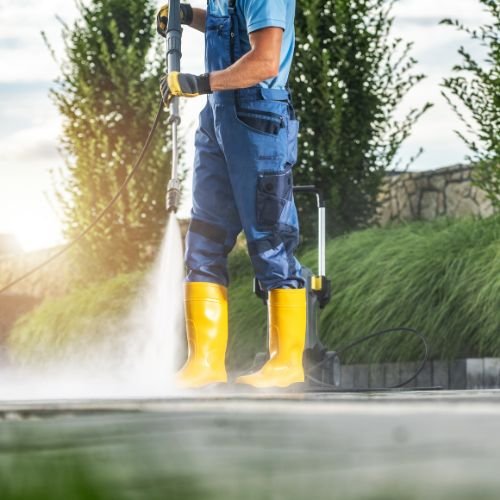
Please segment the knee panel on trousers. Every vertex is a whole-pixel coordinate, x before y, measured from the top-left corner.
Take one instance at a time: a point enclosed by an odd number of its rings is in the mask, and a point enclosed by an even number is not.
[[[301,288],[305,284],[301,275],[301,266],[295,258],[293,254],[298,244],[298,228],[281,224],[278,224],[273,231],[268,236],[261,239],[248,242],[248,249],[251,259],[256,277],[259,281],[263,290],[269,290],[277,288]]]
[[[187,234],[186,257],[186,265],[188,269],[188,275],[187,280],[191,282],[212,282],[227,286],[229,281],[227,266],[227,257],[234,245],[237,235],[231,233],[221,226],[202,221],[199,219],[193,219],[191,223]]]

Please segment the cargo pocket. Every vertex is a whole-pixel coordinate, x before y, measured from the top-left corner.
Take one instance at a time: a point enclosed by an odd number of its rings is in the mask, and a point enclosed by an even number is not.
[[[274,226],[279,223],[282,214],[285,207],[292,199],[292,195],[293,185],[291,168],[283,172],[263,173],[259,175],[257,189],[257,199],[256,203],[257,211],[257,224],[263,227],[269,227]]]
[[[238,120],[246,126],[258,133],[276,136],[280,133],[280,130],[285,126],[284,118],[278,114],[261,110],[256,110],[238,107],[236,112]]]

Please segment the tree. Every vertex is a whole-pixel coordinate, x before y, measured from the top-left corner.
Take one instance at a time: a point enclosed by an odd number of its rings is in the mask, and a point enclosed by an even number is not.
[[[58,195],[64,211],[66,237],[70,240],[82,231],[108,203],[123,182],[139,154],[149,132],[159,105],[159,80],[164,70],[159,44],[155,44],[156,34],[153,29],[154,7],[149,0],[93,0],[89,2],[77,2],[79,17],[72,27],[63,24],[63,35],[65,42],[65,59],[61,66],[61,76],[51,94],[64,120],[62,149],[66,159],[66,169],[61,172],[62,182]],[[80,246],[77,262],[86,279],[96,279],[137,268],[161,238],[166,218],[164,202],[166,185],[170,170],[170,156],[167,150],[167,115],[164,116],[144,164],[117,204]]]
[[[476,29],[468,28],[457,20],[445,19],[441,23],[453,26],[466,33],[487,50],[485,65],[478,61],[463,47],[458,49],[463,61],[452,69],[459,75],[444,79],[443,86],[446,90],[442,93],[454,111],[465,125],[467,133],[456,132],[473,153],[467,159],[475,164],[473,179],[477,186],[484,190],[495,207],[500,210],[500,5],[497,0],[478,0],[492,16],[492,22]],[[464,106],[468,114],[464,114]]]
[[[380,186],[387,170],[394,165],[397,153],[402,143],[410,134],[414,124],[431,105],[413,109],[400,122],[394,117],[396,109],[405,96],[425,76],[412,72],[417,62],[410,55],[412,44],[391,36],[393,21],[391,10],[395,0],[299,0],[297,12],[297,46],[294,71],[291,81],[296,107],[301,121],[300,154],[295,183],[316,184],[324,189],[330,209],[328,229],[333,234],[365,226],[373,215]],[[312,206],[301,204],[302,210],[310,210]]]

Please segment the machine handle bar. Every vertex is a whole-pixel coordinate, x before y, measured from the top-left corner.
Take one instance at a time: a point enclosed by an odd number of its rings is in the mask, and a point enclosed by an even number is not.
[[[306,186],[295,186],[293,189],[294,193],[298,194],[302,193],[309,194],[315,194],[317,199],[318,215],[318,276],[322,277],[326,277],[326,217],[325,219],[326,209],[324,197],[322,190],[312,185]]]
[[[325,208],[325,204],[323,192],[322,190],[313,185],[308,185],[306,186],[295,186],[293,189],[294,193],[306,193],[315,194],[317,199],[317,205],[318,209],[323,208]]]

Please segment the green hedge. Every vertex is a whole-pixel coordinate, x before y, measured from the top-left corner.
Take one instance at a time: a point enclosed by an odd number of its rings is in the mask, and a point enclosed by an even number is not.
[[[327,269],[333,285],[333,299],[321,315],[321,336],[326,345],[335,350],[361,336],[388,328],[404,326],[414,328],[425,334],[431,344],[431,353],[434,358],[449,359],[468,356],[500,356],[500,216],[487,219],[442,220],[415,223],[384,229],[375,228],[358,232],[329,242],[327,249]],[[249,299],[250,275],[243,277],[243,265],[237,261],[237,280],[231,294],[231,316],[232,340],[230,352],[238,364],[244,362],[254,350],[264,348],[262,326],[265,320],[265,310]],[[420,358],[422,350],[419,341],[403,335],[395,335],[371,341],[357,348],[352,359],[366,361],[413,360]],[[315,265],[316,254],[315,250],[305,254],[302,259],[304,265]]]
[[[331,348],[338,348],[357,337],[386,328],[405,326],[415,328],[424,333],[430,341],[433,358],[452,358],[468,356],[500,356],[500,215],[487,219],[442,220],[409,224],[385,229],[369,229],[330,241],[327,248],[327,266],[333,285],[333,299],[321,316],[321,332],[324,342]],[[91,336],[88,341],[93,343],[103,323],[124,315],[141,282],[141,274],[120,277],[98,286],[76,292],[61,300],[47,302],[19,321],[11,333],[9,341],[14,353],[25,359],[57,355],[74,345],[81,345],[83,334]],[[231,336],[229,351],[229,366],[247,367],[256,352],[265,349],[265,308],[252,294],[252,275],[247,256],[241,251],[231,258],[230,324]],[[356,350],[356,359],[371,360],[417,359],[421,354],[421,346],[411,338],[396,336],[370,342]],[[302,255],[303,264],[315,266],[316,249]]]
[[[141,272],[132,274],[120,275],[111,280],[90,287],[77,290],[63,298],[45,300],[37,309],[18,320],[8,338],[8,349],[14,360],[25,363],[35,364],[77,356],[83,356],[99,343],[108,348],[118,351],[121,329],[120,320],[125,317],[127,310],[132,306],[134,299],[141,288],[143,277]],[[110,339],[111,334],[115,337]]]

